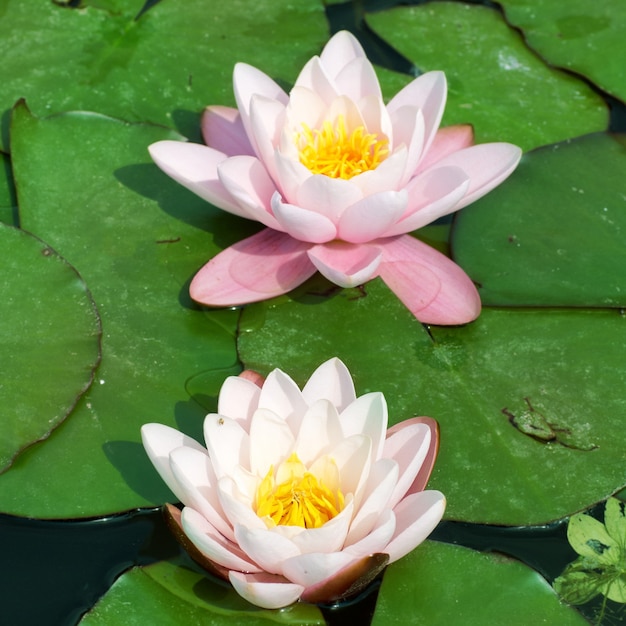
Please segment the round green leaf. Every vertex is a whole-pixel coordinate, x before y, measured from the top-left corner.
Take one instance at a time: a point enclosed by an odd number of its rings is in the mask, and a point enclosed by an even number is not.
[[[74,268],[42,241],[25,232],[0,224],[0,263],[3,277],[0,322],[3,356],[0,360],[0,396],[3,414],[0,442],[0,472],[6,470],[19,451],[36,441],[45,439],[66,417],[90,385],[100,358],[99,348],[101,329],[94,303],[85,284]]]
[[[626,169],[626,137],[595,134],[539,149],[527,154],[509,180],[473,205],[458,213],[452,234],[452,246],[455,258],[479,286],[483,303],[488,305],[626,307],[626,248],[623,243],[626,232],[626,196],[623,192],[624,173]]]
[[[582,81],[549,67],[528,50],[519,34],[510,28],[495,9],[461,3],[437,2],[368,14],[367,21],[377,33],[414,62],[420,71],[445,70],[449,86],[449,97],[443,124],[470,123],[474,125],[477,141],[510,141],[525,149],[606,128],[607,122],[606,105]]]
[[[511,525],[537,524],[564,517],[604,498],[624,485],[622,420],[626,411],[626,400],[614,391],[622,386],[624,351],[626,347],[626,318],[617,312],[564,310],[484,310],[478,320],[463,327],[422,327],[378,279],[354,290],[329,289],[328,283],[316,279],[291,295],[245,309],[238,342],[244,366],[265,373],[278,366],[303,383],[316,365],[336,354],[344,360],[354,375],[358,394],[382,390],[389,404],[391,424],[418,414],[434,417],[441,424],[441,448],[430,485],[444,492],[448,501],[447,518]]]

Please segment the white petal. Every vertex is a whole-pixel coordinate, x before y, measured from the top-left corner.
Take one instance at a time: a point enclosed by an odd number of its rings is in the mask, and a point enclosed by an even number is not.
[[[295,451],[302,462],[308,466],[320,456],[336,446],[342,440],[343,436],[336,408],[327,400],[322,399],[314,403],[303,416],[295,446]]]
[[[320,174],[315,174],[303,181],[297,191],[297,205],[325,216],[335,225],[345,209],[363,198],[361,190],[353,181],[354,179],[346,180],[339,178],[333,178]]]
[[[181,514],[182,525],[185,533],[196,547],[211,560],[229,569],[234,569],[245,572],[260,572],[261,570],[237,545],[223,537],[201,514],[189,507],[185,507]]]
[[[368,478],[371,464],[370,457],[372,443],[370,438],[363,435],[354,435],[343,440],[334,448],[329,451],[327,456],[334,460],[339,470],[341,479],[341,490],[344,495],[353,493],[356,507],[360,506],[360,499]]]
[[[235,528],[235,534],[238,544],[247,555],[264,570],[273,574],[282,574],[282,563],[287,559],[298,555],[302,552],[291,540],[267,528],[257,528],[251,529],[238,524]]]
[[[254,142],[257,155],[267,170],[271,178],[277,182],[278,178],[275,154],[285,122],[285,106],[278,101],[255,95],[252,99],[250,107],[250,130]]]
[[[334,552],[332,553],[312,553],[300,555],[287,560],[283,564],[283,572],[285,577],[294,582],[308,587],[325,580],[358,559],[355,556],[345,552]]]
[[[202,116],[201,126],[204,142],[209,146],[229,156],[242,155],[253,155],[254,151],[247,136],[238,110],[230,107],[218,105],[207,106]]]
[[[223,383],[219,393],[217,410],[218,414],[228,417],[236,421],[247,431],[252,416],[257,407],[261,389],[260,387],[251,381],[239,376],[230,376]]]
[[[393,130],[393,143],[394,147],[402,144],[406,146],[408,151],[403,174],[399,184],[403,187],[407,183],[414,174],[417,168],[423,153],[425,138],[425,124],[422,112],[419,108],[413,107],[402,107],[394,113],[392,118]]]
[[[238,488],[233,478],[227,476],[218,480],[218,496],[223,510],[226,517],[232,526],[240,525],[250,528],[266,528],[265,524],[252,508],[252,504],[249,494],[243,494]]]
[[[141,435],[143,444],[147,454],[159,474],[178,500],[182,501],[186,493],[171,471],[169,456],[174,449],[184,446],[191,448],[206,454],[206,449],[198,442],[177,430],[165,425],[154,423],[149,423],[141,426]]]
[[[363,58],[366,56],[364,51],[358,40],[350,33],[346,31],[340,31],[331,38],[325,46],[320,56],[320,59],[330,76],[335,77],[351,62],[357,58]]]
[[[363,244],[358,245],[337,241],[316,245],[307,251],[308,257],[319,272],[332,282],[342,287],[355,287],[368,281],[375,275],[382,258],[382,251],[378,246]]]
[[[364,98],[372,95],[382,100],[382,94],[377,75],[372,65],[366,57],[359,57],[351,61],[340,71],[335,80],[337,87],[339,93],[347,95],[352,99],[358,102]]]
[[[312,529],[306,529],[302,532],[292,537],[292,540],[302,554],[318,552],[334,552],[339,550],[343,547],[348,531],[353,512],[353,502],[351,498],[342,511],[336,516],[321,527]]]
[[[259,399],[259,408],[268,409],[286,420],[290,426],[294,434],[298,432],[301,420],[308,407],[299,388],[293,380],[286,374],[278,369],[271,371],[263,385]]]
[[[394,562],[408,553],[425,540],[438,524],[442,517],[445,510],[446,501],[444,495],[437,491],[425,491],[409,495],[394,508],[396,519],[396,530],[393,538],[384,551],[390,555],[390,562]]]
[[[320,61],[320,57],[314,56],[305,64],[297,78],[290,94],[290,100],[294,99],[294,91],[305,89],[318,95],[319,99],[327,105],[338,95],[332,79],[327,73]]]
[[[309,378],[302,391],[303,399],[310,405],[320,399],[328,399],[340,412],[356,399],[353,380],[348,369],[340,359],[334,357],[320,365]]]
[[[280,577],[264,573],[260,574],[246,574],[239,572],[229,571],[229,579],[238,594],[251,603],[264,609],[277,609],[285,607],[297,601],[304,590],[303,586],[291,583]]]
[[[394,459],[399,465],[399,478],[388,505],[392,508],[404,497],[420,469],[429,450],[431,435],[430,428],[425,424],[411,424],[400,431],[396,432],[385,440],[383,453],[384,457]]]
[[[400,145],[383,161],[375,169],[364,172],[350,179],[352,183],[358,187],[364,197],[376,193],[392,190],[399,190],[404,176],[408,155],[408,148],[404,145]]]
[[[345,545],[351,545],[361,540],[369,534],[378,522],[382,511],[386,508],[398,478],[398,464],[391,459],[380,459],[372,466],[367,484],[364,491],[362,503],[352,522]]]
[[[394,534],[397,524],[395,514],[389,509],[384,509],[378,516],[377,522],[375,526],[367,535],[357,542],[347,547],[345,551],[356,556],[361,557],[381,552],[387,552],[387,546]]]
[[[276,192],[272,198],[272,211],[281,229],[295,239],[313,243],[323,243],[335,239],[337,230],[332,221],[326,216],[314,211],[284,202]]]
[[[208,414],[204,421],[204,435],[209,455],[218,478],[232,473],[233,467],[238,464],[248,468],[249,456],[249,435],[236,420],[217,414]]]
[[[207,454],[189,447],[182,447],[174,450],[170,456],[170,462],[172,473],[185,491],[185,499],[182,500],[185,505],[197,511],[222,534],[230,540],[234,542],[234,535],[231,527],[226,521],[222,507],[218,497],[217,480],[211,463]]]
[[[271,465],[276,466],[288,457],[293,448],[295,439],[286,421],[271,411],[263,408],[257,410],[252,418],[250,428],[250,471],[262,477],[266,475]]]
[[[341,413],[340,418],[341,427],[345,438],[355,434],[363,434],[369,436],[372,442],[372,461],[381,457],[388,421],[387,403],[383,394],[379,392],[371,392],[356,399]]]

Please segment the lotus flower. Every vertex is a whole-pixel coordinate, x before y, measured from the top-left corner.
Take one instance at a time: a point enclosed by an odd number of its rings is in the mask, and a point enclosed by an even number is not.
[[[205,448],[191,438],[165,425],[147,424],[141,429],[145,449],[160,475],[184,506],[180,517],[182,529],[198,562],[205,561],[213,572],[228,578],[237,592],[252,603],[265,608],[280,608],[300,599],[310,602],[331,601],[353,586],[354,580],[383,552],[392,563],[419,545],[442,519],[446,500],[439,491],[424,491],[437,451],[437,425],[431,418],[412,418],[387,429],[387,408],[383,394],[375,392],[356,397],[350,372],[336,357],[319,366],[301,391],[291,378],[277,368],[257,384],[245,377],[229,377],[219,393],[218,413],[207,415],[204,424]]]
[[[207,107],[201,124],[206,145],[164,140],[149,147],[152,158],[163,171],[212,204],[228,212],[260,222],[268,228],[231,246],[210,260],[193,279],[189,292],[196,301],[213,306],[241,305],[286,293],[309,278],[317,270],[340,287],[358,286],[378,275],[422,323],[461,324],[477,318],[481,302],[472,281],[448,258],[407,234],[471,203],[498,185],[513,171],[522,153],[518,147],[505,143],[474,145],[471,126],[455,126],[439,129],[447,94],[445,74],[435,71],[421,75],[403,89],[385,106],[377,76],[356,38],[341,31],[330,39],[319,57],[313,57],[303,69],[289,95],[263,72],[241,62],[235,66],[233,80],[237,109],[220,106]]]

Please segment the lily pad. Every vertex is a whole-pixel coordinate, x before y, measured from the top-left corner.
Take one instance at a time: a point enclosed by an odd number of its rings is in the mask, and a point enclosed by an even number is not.
[[[92,516],[165,501],[172,498],[149,462],[140,443],[139,430],[143,422],[159,421],[182,427],[198,436],[205,410],[186,390],[187,381],[204,372],[206,396],[215,396],[225,376],[239,370],[234,341],[238,312],[225,310],[208,313],[195,306],[188,298],[188,282],[197,269],[222,245],[246,235],[250,226],[215,210],[167,178],[149,160],[146,147],[155,140],[178,137],[174,132],[148,125],[132,125],[99,115],[84,113],[62,115],[39,121],[22,105],[15,112],[12,129],[13,159],[23,227],[41,236],[76,267],[88,284],[103,319],[102,361],[94,384],[64,423],[45,443],[30,447],[0,479],[0,510],[16,514],[40,517]],[[57,157],[61,154],[72,155],[72,167]],[[28,308],[19,312],[28,317]]]
[[[291,295],[249,307],[244,312],[237,346],[245,367],[266,373],[275,366],[287,370],[303,383],[314,365],[335,354],[344,360],[354,375],[358,394],[382,390],[390,407],[391,424],[415,415],[428,415],[438,420],[441,427],[441,448],[430,485],[445,492],[448,502],[446,518],[507,525],[539,524],[564,517],[606,497],[624,486],[622,422],[626,413],[626,400],[614,391],[622,386],[623,356],[626,345],[626,318],[617,311],[484,309],[478,321],[463,327],[422,327],[381,283],[374,280],[361,289],[335,290],[318,278]]]
[[[452,232],[452,246],[455,258],[479,286],[483,303],[491,305],[622,307],[626,305],[626,246],[626,195],[622,189],[626,167],[626,136],[595,134],[539,149],[526,155],[510,179],[475,204],[458,213]]]
[[[6,470],[19,451],[36,441],[44,439],[64,420],[90,385],[100,358],[99,346],[101,330],[97,311],[85,284],[76,271],[44,242],[23,231],[0,223],[0,254],[3,277],[0,323],[3,357],[0,361],[0,396],[3,409],[2,434],[0,441],[0,472]]]
[[[443,124],[470,123],[474,125],[477,141],[508,141],[527,149],[606,128],[608,121],[606,105],[583,81],[547,66],[526,47],[520,35],[507,25],[498,11],[490,8],[454,2],[433,2],[414,7],[402,7],[367,15],[367,22],[380,36],[413,61],[420,71],[445,70],[449,85],[449,97]]]
[[[500,555],[478,553],[462,547],[427,541],[416,550],[390,566],[386,572],[380,592],[373,626],[388,626],[412,624],[427,624],[431,626],[506,624],[512,626],[527,626],[531,624],[558,624],[562,626],[583,626],[589,623],[578,613],[561,603],[546,581],[536,572],[516,561]]]
[[[522,30],[527,43],[551,64],[581,74],[607,92],[626,102],[626,67],[624,63],[626,48],[623,33],[623,25],[626,20],[626,5],[619,0],[605,0],[601,2],[590,2],[586,0],[569,0],[565,3],[560,0],[543,0],[540,4],[533,0],[501,0],[508,21],[514,26]]]
[[[17,206],[11,168],[10,158],[5,153],[0,153],[0,222],[13,225],[17,225]]]
[[[144,2],[125,3],[123,13],[105,11],[93,6],[75,10],[49,2],[39,3],[36,10],[19,0],[5,0],[0,25],[0,53],[3,79],[0,111],[7,111],[18,98],[26,98],[34,113],[43,115],[70,110],[96,111],[127,120],[159,123],[176,128],[188,136],[199,137],[198,114],[207,104],[229,104],[233,101],[231,78],[234,62],[243,61],[256,65],[280,81],[293,81],[299,68],[320,49],[328,36],[322,3],[308,0],[294,0],[286,4],[268,0],[249,2],[212,2],[209,8],[205,0],[187,0],[183,7],[175,0],[162,0],[135,19]],[[8,149],[8,116],[3,116],[2,145]]]
[[[80,622],[81,626],[101,626],[157,624],[163,626],[186,624],[210,624],[214,626],[231,626],[235,624],[244,624],[252,626],[268,626],[275,624],[299,626],[321,626],[325,623],[318,609],[313,605],[297,604],[285,609],[272,611],[260,609],[246,602],[228,585],[211,581],[203,574],[180,566],[172,562],[165,561],[143,568],[134,568],[119,578],[108,592],[99,602]]]

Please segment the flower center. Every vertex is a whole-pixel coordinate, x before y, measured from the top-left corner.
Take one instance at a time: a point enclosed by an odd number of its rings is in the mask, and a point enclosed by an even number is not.
[[[305,528],[318,528],[337,515],[343,509],[344,497],[340,490],[336,488],[335,492],[307,470],[294,452],[281,466],[276,474],[278,478],[285,478],[277,485],[272,466],[258,488],[256,496],[257,504],[256,512],[261,517],[265,518],[269,526],[280,525],[299,526]]]
[[[303,131],[296,136],[296,143],[299,147],[300,162],[315,174],[322,174],[334,178],[349,179],[359,174],[376,168],[388,155],[388,140],[384,138],[380,139],[376,134],[367,132],[364,126],[360,126],[349,132],[346,127],[344,116],[340,114],[333,124],[329,120],[325,121],[321,129],[310,129],[307,124],[302,124]]]

